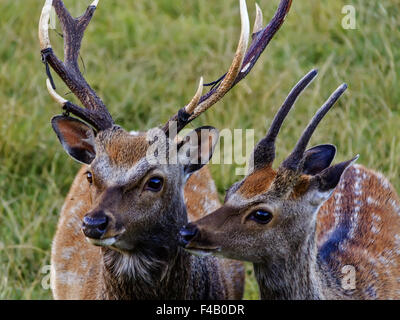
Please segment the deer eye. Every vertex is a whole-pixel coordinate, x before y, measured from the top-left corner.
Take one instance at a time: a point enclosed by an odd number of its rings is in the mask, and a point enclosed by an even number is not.
[[[160,191],[163,185],[163,178],[159,177],[151,177],[147,182],[145,186],[145,190],[150,190],[148,191],[156,192]]]
[[[87,179],[90,184],[94,183],[93,182],[93,178],[92,173],[88,171],[89,172],[86,172]]]
[[[270,212],[262,210],[257,210],[253,212],[252,212],[250,216],[250,219],[253,220],[258,223],[262,224],[266,224],[270,222],[272,220],[273,216]]]

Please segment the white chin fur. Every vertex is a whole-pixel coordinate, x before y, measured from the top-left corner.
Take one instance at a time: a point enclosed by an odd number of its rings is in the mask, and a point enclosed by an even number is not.
[[[193,249],[184,249],[187,251],[197,256],[204,257],[213,255],[217,254],[219,250],[209,250]]]
[[[87,241],[92,244],[98,246],[103,246],[108,247],[106,246],[111,246],[116,243],[116,238],[114,237],[110,237],[112,238],[102,239],[96,239],[86,238]]]

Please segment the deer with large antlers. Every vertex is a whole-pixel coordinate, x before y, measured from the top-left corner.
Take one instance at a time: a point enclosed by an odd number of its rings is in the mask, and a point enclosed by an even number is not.
[[[314,78],[317,73],[314,69],[295,86],[276,115],[267,134],[256,146],[253,153],[253,164],[245,178],[228,189],[224,204],[221,208],[195,222],[188,225],[180,231],[182,244],[187,250],[204,255],[215,255],[252,262],[259,286],[262,299],[398,299],[400,295],[400,203],[397,194],[385,177],[359,165],[352,165],[357,158],[330,166],[337,149],[332,145],[321,145],[305,150],[312,134],[322,119],[346,89],[346,85],[341,85],[316,114],[303,133],[289,157],[275,171],[272,166],[275,156],[275,141],[285,118],[299,95]]]
[[[51,97],[64,109],[64,114],[53,118],[52,125],[62,145],[68,154],[83,165],[75,179],[62,210],[52,248],[53,294],[56,299],[238,299],[242,297],[244,276],[242,262],[206,257],[199,258],[191,255],[179,246],[178,230],[185,224],[209,213],[219,205],[214,183],[205,165],[212,155],[218,136],[217,130],[210,127],[196,129],[184,139],[179,139],[177,135],[185,126],[218,101],[237,83],[248,74],[267,45],[282,24],[291,6],[291,0],[282,0],[274,17],[266,27],[262,28],[262,14],[258,7],[252,42],[248,49],[249,21],[245,0],[240,0],[240,8],[242,28],[238,48],[227,74],[207,93],[202,96],[203,80],[192,100],[163,126],[133,135],[116,125],[103,102],[85,80],[79,69],[78,58],[83,35],[99,2],[95,0],[80,18],[72,18],[61,0],[47,0],[43,8],[39,26],[39,35],[42,57],[48,74],[47,87]],[[48,26],[52,5],[61,23],[64,42],[64,61],[58,59],[51,47]],[[57,94],[49,66],[54,70],[86,108],[76,105]],[[175,150],[175,156],[167,157],[166,163],[157,160],[157,156],[165,151],[169,155],[171,150]],[[155,160],[148,155],[157,155]]]

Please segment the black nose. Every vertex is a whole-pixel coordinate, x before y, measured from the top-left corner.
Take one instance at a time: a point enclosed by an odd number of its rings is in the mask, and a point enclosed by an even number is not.
[[[181,229],[179,233],[180,237],[180,245],[182,245],[184,247],[192,241],[199,231],[196,225],[195,225],[191,223]]]
[[[103,236],[106,231],[109,222],[108,218],[103,211],[99,211],[94,214],[87,215],[83,218],[83,222],[82,229],[86,237],[94,239],[99,239]]]

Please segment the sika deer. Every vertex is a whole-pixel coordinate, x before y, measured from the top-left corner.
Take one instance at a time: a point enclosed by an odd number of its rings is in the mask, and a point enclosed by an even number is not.
[[[177,232],[190,220],[204,215],[217,208],[218,200],[213,180],[204,164],[210,159],[218,137],[216,129],[209,127],[198,128],[188,135],[189,139],[180,140],[177,135],[185,126],[218,101],[237,83],[248,74],[267,45],[282,24],[291,4],[291,0],[282,0],[275,16],[267,27],[261,28],[262,17],[258,9],[252,43],[248,51],[249,23],[245,0],[240,1],[242,29],[238,48],[233,61],[226,75],[207,93],[202,96],[202,79],[195,97],[162,127],[133,135],[116,125],[104,104],[82,76],[77,62],[84,32],[94,14],[98,1],[93,2],[82,17],[73,19],[61,0],[46,0],[38,28],[43,60],[46,65],[48,77],[47,86],[50,94],[62,107],[66,114],[52,118],[53,128],[67,153],[76,160],[84,164],[76,177],[63,207],[52,249],[53,293],[56,299],[238,299],[242,297],[244,276],[242,263],[223,259],[194,257],[179,247]],[[52,4],[62,25],[64,38],[64,62],[60,61],[53,52],[48,32],[48,23]],[[80,107],[66,100],[57,94],[50,73],[49,64],[86,108]],[[166,163],[160,162],[161,154],[168,155]],[[75,115],[86,123],[68,115]]]
[[[181,230],[182,244],[192,252],[222,256],[252,262],[259,286],[262,299],[394,299],[400,297],[400,203],[395,190],[383,176],[358,165],[352,165],[357,158],[330,166],[337,149],[331,145],[320,145],[306,150],[306,146],[318,124],[340,96],[346,90],[346,85],[342,85],[316,114],[297,143],[294,150],[276,171],[271,167],[275,157],[275,141],[283,121],[298,96],[317,74],[313,70],[294,88],[275,117],[267,135],[255,147],[253,155],[254,163],[246,177],[240,182],[234,184],[227,192],[224,204],[220,209]],[[345,278],[354,275],[354,279]]]

